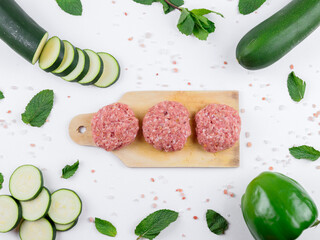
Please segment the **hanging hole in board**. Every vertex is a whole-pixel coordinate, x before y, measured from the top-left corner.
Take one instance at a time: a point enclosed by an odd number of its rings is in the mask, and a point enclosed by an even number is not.
[[[84,134],[86,131],[87,130],[85,126],[80,126],[77,130],[79,133]]]

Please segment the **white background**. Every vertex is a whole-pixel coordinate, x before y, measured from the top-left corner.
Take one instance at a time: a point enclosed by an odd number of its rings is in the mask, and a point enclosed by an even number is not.
[[[68,83],[31,65],[0,41],[0,89],[7,97],[0,102],[0,171],[5,175],[5,184],[0,194],[8,193],[8,179],[13,170],[20,165],[28,163],[33,164],[44,170],[45,184],[51,190],[66,187],[76,190],[83,200],[83,211],[78,224],[72,231],[57,234],[57,240],[84,239],[100,240],[109,238],[98,233],[88,217],[99,217],[111,221],[118,229],[117,239],[133,240],[135,226],[148,214],[158,209],[169,208],[180,212],[179,220],[161,233],[157,239],[175,240],[180,239],[200,240],[213,239],[252,239],[242,217],[240,206],[241,197],[250,181],[260,173],[273,167],[275,171],[284,173],[300,182],[310,194],[316,203],[320,204],[320,163],[294,159],[289,155],[288,148],[294,145],[307,144],[319,148],[319,118],[307,119],[320,109],[319,29],[279,62],[266,69],[252,72],[244,69],[235,60],[235,48],[241,37],[253,27],[289,2],[270,0],[255,13],[245,16],[238,14],[237,0],[197,1],[186,0],[185,6],[191,9],[204,7],[221,12],[225,15],[224,19],[214,15],[209,17],[216,23],[217,30],[205,43],[193,37],[187,37],[178,32],[176,26],[179,16],[178,11],[165,16],[160,5],[147,6],[139,5],[130,0],[83,0],[83,16],[77,18],[61,11],[54,0],[40,1],[18,1],[22,7],[53,36],[68,40],[77,47],[109,52],[119,60],[122,70],[121,77],[117,84],[107,89],[81,86],[75,83]],[[69,121],[77,114],[97,111],[100,107],[117,101],[123,93],[134,90],[239,90],[241,114],[243,125],[241,136],[241,167],[234,169],[129,169],[110,153],[98,148],[79,146],[72,142],[67,133]],[[53,89],[55,93],[55,103],[48,122],[42,128],[33,128],[24,124],[20,116],[29,100],[42,89]],[[292,63],[296,74],[307,82],[306,98],[298,105],[289,98],[286,82]],[[225,236],[220,237],[211,233],[206,226],[205,213],[207,209],[213,209],[225,216],[231,225]],[[80,159],[80,168],[73,178],[64,181],[60,177],[62,168]],[[319,228],[305,231],[300,239],[316,239],[320,232]],[[0,235],[1,239],[9,240],[18,239],[17,232]],[[183,189],[186,199],[182,200],[177,188]],[[231,197],[222,193],[225,188],[236,197]],[[249,141],[253,147],[246,146]],[[200,219],[194,220],[194,215]]]

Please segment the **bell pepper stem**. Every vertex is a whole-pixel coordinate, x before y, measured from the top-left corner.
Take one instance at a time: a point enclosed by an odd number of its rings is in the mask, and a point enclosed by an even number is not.
[[[319,225],[320,224],[320,220],[318,220],[310,227],[315,227]]]

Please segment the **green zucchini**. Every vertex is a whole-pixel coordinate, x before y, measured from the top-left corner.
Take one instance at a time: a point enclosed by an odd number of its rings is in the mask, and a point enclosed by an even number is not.
[[[101,52],[97,54],[101,57],[101,58],[103,61],[104,69],[102,74],[98,81],[94,84],[95,86],[103,88],[109,87],[115,83],[119,79],[120,73],[120,68],[119,64],[115,58],[111,55],[107,53]]]
[[[65,40],[63,40],[65,51],[63,60],[58,68],[53,71],[52,73],[57,76],[62,77],[66,76],[72,72],[76,67],[78,63],[79,57],[77,49],[69,42]]]
[[[13,0],[0,0],[0,38],[7,44],[16,52],[32,64],[36,63],[44,46],[46,42],[48,37],[48,33],[26,14],[24,10]]]
[[[29,201],[35,199],[41,192],[43,188],[43,179],[42,172],[36,167],[32,165],[24,165],[19,167],[13,172],[13,173],[10,178],[9,183],[9,189],[12,196],[16,199],[20,201]]]
[[[78,219],[73,222],[69,224],[64,225],[53,223],[55,224],[56,230],[62,232],[70,230],[75,226],[76,226],[76,225],[78,221]]]
[[[54,224],[50,223],[50,221],[45,218],[35,221],[30,221],[24,220],[21,224],[19,231],[19,235],[21,240],[55,240],[56,238],[56,230]]]
[[[22,217],[22,211],[20,203],[14,199],[10,196],[4,195],[0,195],[0,233],[3,233],[8,232],[12,230],[18,226]]]
[[[245,68],[252,70],[260,69],[268,66],[274,63],[290,51],[316,29],[320,24],[320,0],[292,0],[289,4],[269,18],[248,32],[240,41],[236,50],[237,61]]]
[[[90,59],[90,63],[88,72],[87,73],[78,83],[82,84],[83,85],[90,85],[96,83],[100,78],[103,72],[103,70],[104,66],[103,61],[99,55],[93,51],[85,48],[84,53],[85,51],[88,55]]]
[[[46,43],[42,52],[40,56],[39,63],[40,68],[47,72],[51,72],[55,70],[60,66],[63,61],[65,54],[65,45],[62,40],[55,36],[55,37],[50,38],[47,43]]]
[[[61,78],[63,79],[70,82],[75,82],[79,81],[86,75],[89,70],[90,63],[90,59],[87,53],[78,48],[77,49],[77,50],[79,58],[78,63],[75,69],[68,75]]]

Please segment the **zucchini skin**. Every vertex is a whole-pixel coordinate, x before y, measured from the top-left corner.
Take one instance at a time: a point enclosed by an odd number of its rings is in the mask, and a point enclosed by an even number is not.
[[[236,56],[239,63],[245,68],[251,70],[255,70],[267,67],[276,62],[302,41],[320,25],[320,0],[292,0],[290,3],[272,16],[248,32],[240,41],[236,50]]]
[[[13,0],[0,0],[0,38],[7,44],[16,52],[32,64],[36,64],[33,62],[33,58],[42,39],[47,32],[25,13],[23,9]]]
[[[89,71],[90,63],[90,59],[87,53],[84,50],[80,50],[84,53],[85,59],[85,65],[83,70],[79,76],[75,79],[74,78],[73,82],[77,82],[81,81],[88,72]]]

